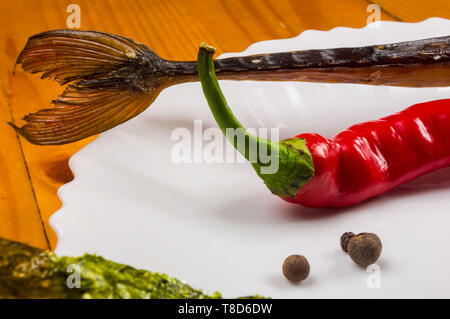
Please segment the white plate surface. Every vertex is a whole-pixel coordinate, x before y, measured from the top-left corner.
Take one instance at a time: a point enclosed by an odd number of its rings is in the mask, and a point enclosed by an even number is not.
[[[216,126],[203,96],[199,82],[166,88],[150,108],[136,118],[103,134],[72,157],[69,163],[76,178],[58,191],[64,206],[51,217],[51,224],[58,234],[57,255],[75,255],[90,252],[144,269],[167,273],[208,292],[219,291],[226,297],[244,296],[256,293],[275,298],[352,297],[450,297],[450,169],[444,169],[398,188],[389,193],[348,209],[310,209],[286,203],[270,194],[248,163],[174,163],[171,158],[172,148],[179,142],[170,138],[175,128],[186,128],[194,136],[194,120],[202,120],[203,130]],[[290,137],[302,132],[317,132],[329,137],[355,123],[379,118],[419,102],[450,97],[450,88],[401,88],[344,84],[319,84],[284,82],[244,82],[222,81],[221,85],[232,109],[245,126],[256,128],[280,128],[280,138]],[[357,46],[411,40],[450,34],[450,20],[432,18],[420,23],[381,22],[379,27],[368,26],[362,29],[338,28],[328,31],[307,31],[294,38],[255,43],[239,55],[303,49]],[[345,231],[378,233],[384,243],[383,251],[374,273],[358,267],[339,249],[339,237]],[[281,274],[281,266],[284,258],[295,253],[306,255],[311,265],[310,278],[298,285],[288,283]]]

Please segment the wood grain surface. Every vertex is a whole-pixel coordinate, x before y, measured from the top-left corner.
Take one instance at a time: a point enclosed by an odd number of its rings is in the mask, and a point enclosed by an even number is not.
[[[57,84],[48,80],[40,80],[39,76],[27,74],[18,68],[13,76],[14,61],[30,35],[46,30],[67,28],[66,21],[69,14],[65,10],[70,3],[78,4],[81,9],[81,30],[97,30],[124,35],[146,44],[165,59],[195,59],[199,43],[203,41],[215,46],[219,53],[243,50],[253,42],[264,40],[292,37],[307,29],[328,30],[336,26],[365,27],[368,16],[367,7],[371,4],[380,4],[382,20],[416,22],[435,16],[450,18],[450,2],[446,0],[381,0],[377,1],[359,0],[207,0],[1,0],[0,5],[0,143],[0,237],[18,240],[43,248],[55,248],[57,238],[48,223],[49,218],[61,205],[57,192],[58,187],[74,179],[67,162],[69,157],[94,138],[63,146],[34,146],[21,138],[5,123],[12,120],[21,125],[23,116],[44,107],[63,90]]]

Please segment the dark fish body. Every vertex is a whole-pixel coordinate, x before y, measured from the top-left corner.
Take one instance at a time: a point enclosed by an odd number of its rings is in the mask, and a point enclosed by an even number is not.
[[[56,108],[40,110],[23,118],[28,123],[22,127],[9,123],[32,144],[49,145],[70,143],[107,130],[134,117],[147,108],[164,88],[178,83],[198,81],[196,61],[169,61],[161,58],[146,46],[124,37],[96,31],[55,30],[32,36],[16,61],[24,70],[33,73],[42,73],[42,78],[52,78],[63,84],[69,84],[60,97],[52,102]],[[328,83],[348,83],[419,87],[449,86],[450,81],[450,36],[405,42],[361,47],[295,51],[219,59],[214,62],[218,79],[270,81],[302,81]]]
[[[450,86],[450,36],[382,45],[348,48],[338,48],[287,52],[255,55],[242,57],[234,57],[215,60],[215,69],[218,79],[272,81],[301,81],[327,83],[351,83],[377,85],[419,87]],[[174,68],[180,73],[190,73],[197,75],[196,62],[178,62]]]

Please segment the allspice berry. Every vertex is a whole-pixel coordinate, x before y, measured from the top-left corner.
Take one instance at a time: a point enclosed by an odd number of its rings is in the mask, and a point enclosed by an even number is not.
[[[310,272],[310,266],[307,260],[304,256],[298,255],[292,255],[287,257],[284,262],[282,268],[283,273],[285,277],[289,280],[293,282],[299,282],[305,280],[308,276]]]
[[[348,248],[348,244],[351,238],[352,239],[355,235],[355,234],[351,232],[346,232],[341,236],[340,243],[341,247],[344,252],[347,252]]]
[[[377,261],[381,254],[382,249],[382,245],[381,241],[377,235],[372,233],[362,233],[355,235],[352,233],[344,233],[341,237],[341,246],[343,250],[347,252],[352,260],[359,265],[365,267],[374,263]]]

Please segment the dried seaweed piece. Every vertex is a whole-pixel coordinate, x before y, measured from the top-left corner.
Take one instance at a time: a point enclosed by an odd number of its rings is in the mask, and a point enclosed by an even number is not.
[[[0,238],[0,298],[80,298],[157,299],[166,299],[170,298],[181,299],[215,299],[223,297],[217,292],[209,295],[167,275],[136,269],[132,267],[107,260],[99,256],[86,254],[80,257],[58,257],[51,252],[31,247],[25,244],[20,243]],[[77,270],[79,275],[79,288],[76,287],[76,276]],[[261,298],[257,295],[246,298]],[[68,283],[72,283],[73,288],[69,288]]]

